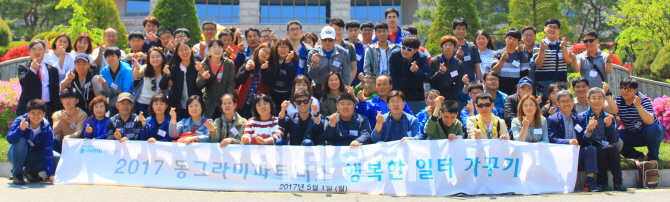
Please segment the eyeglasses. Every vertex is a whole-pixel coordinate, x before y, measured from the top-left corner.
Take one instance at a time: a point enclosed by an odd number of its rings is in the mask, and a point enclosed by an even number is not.
[[[396,105],[404,104],[404,101],[392,101],[394,102],[389,102],[389,104]]]
[[[596,39],[587,39],[583,40],[583,43],[590,43],[595,42]]]
[[[620,91],[623,92],[628,92],[632,90],[634,90],[634,88],[620,88]]]
[[[278,49],[285,50],[289,50],[289,47],[287,46],[278,46]]]
[[[290,32],[296,33],[302,30],[298,28],[292,28],[287,31]]]
[[[309,104],[311,100],[309,99],[306,99],[302,100],[296,100],[295,103],[297,105],[305,105]]]
[[[492,105],[492,103],[481,103],[476,105],[478,106],[476,107],[480,108],[491,107]]]
[[[549,26],[545,26],[547,27],[554,30],[558,30],[561,29],[557,26],[547,25]]]
[[[261,36],[261,38],[266,39],[268,39],[272,37],[269,35],[263,35],[265,36]]]
[[[534,37],[537,35],[533,34],[525,34],[521,36],[524,38],[529,38]]]
[[[558,104],[569,104],[573,102],[572,100],[564,100],[560,101],[561,100],[557,101],[560,103]]]
[[[334,39],[333,39],[327,38],[329,39],[321,39],[322,42],[334,42]]]
[[[410,52],[413,52],[415,49],[407,47],[408,46],[403,46],[402,49],[403,50]]]

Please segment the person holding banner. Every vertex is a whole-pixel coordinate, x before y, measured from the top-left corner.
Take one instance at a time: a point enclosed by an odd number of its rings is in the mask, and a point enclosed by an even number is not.
[[[279,128],[272,137],[276,139],[275,145],[292,145],[313,146],[314,142],[319,143],[319,136],[323,133],[325,122],[319,112],[318,106],[311,103],[311,96],[307,91],[301,90],[295,94],[292,100],[299,112],[287,114],[286,110],[290,102],[291,101],[284,101],[281,105],[281,110],[279,114]]]
[[[598,87],[594,87],[587,91],[588,102],[590,107],[587,111],[580,113],[580,117],[584,120],[586,127],[585,137],[590,139],[590,144],[596,147],[598,172],[597,183],[600,188],[604,191],[608,191],[612,190],[608,184],[608,175],[607,171],[610,170],[613,177],[614,190],[621,191],[626,191],[627,189],[623,184],[619,150],[616,144],[619,140],[616,128],[616,122],[611,114],[605,112],[606,107],[605,102],[607,96],[604,90]]]
[[[253,102],[252,115],[254,116],[248,120],[245,126],[244,135],[242,136],[241,143],[243,144],[266,145],[272,145],[276,142],[277,138],[272,135],[280,128],[278,124],[278,118],[271,114],[276,114],[276,109],[275,104],[269,96],[265,94],[255,95]]]
[[[132,94],[124,92],[119,94],[115,105],[119,113],[110,118],[107,127],[107,139],[115,139],[121,142],[128,140],[139,140],[141,137],[142,125],[136,114],[132,113],[133,103]]]
[[[556,98],[558,101],[560,112],[550,116],[547,120],[547,125],[550,141],[551,143],[575,145],[580,147],[578,162],[579,166],[584,168],[586,173],[586,178],[584,187],[584,191],[597,192],[602,190],[596,183],[593,177],[598,171],[596,148],[589,143],[584,135],[585,129],[585,122],[581,121],[579,116],[574,109],[574,105],[572,92],[566,90],[562,90],[557,93]]]
[[[444,96],[440,96],[435,99],[435,110],[432,111],[431,117],[427,123],[424,130],[428,140],[435,139],[447,139],[451,140],[463,138],[463,125],[458,118],[458,105],[455,101],[451,100],[445,100]]]
[[[468,123],[468,118],[475,116],[479,114],[478,108],[474,106],[476,105],[476,103],[474,99],[470,99],[467,103],[466,106],[461,109],[460,115],[460,119],[462,123]],[[482,93],[485,93],[483,84],[478,81],[472,81],[474,82],[470,82],[467,88],[468,93],[467,94],[470,98],[474,98],[478,95]],[[494,106],[492,111],[493,115],[497,117],[498,116],[498,112],[495,108],[495,102],[492,102],[492,106]],[[463,130],[466,131],[470,131],[466,128],[464,126]],[[472,133],[468,132],[468,135]],[[491,99],[493,99],[492,96]]]
[[[507,127],[504,120],[497,117],[493,112],[495,112],[494,107],[494,101],[491,95],[487,93],[479,93],[473,101],[476,103],[476,108],[479,113],[480,114],[468,117],[467,122],[467,131],[469,135],[469,139],[501,139],[508,140],[510,139]]]
[[[94,98],[89,104],[89,110],[93,115],[85,120],[84,125],[86,126],[82,132],[83,138],[90,139],[106,139],[107,133],[107,127],[110,119],[104,115],[109,109],[109,104],[106,97],[99,95]]]
[[[338,112],[330,115],[329,119],[322,137],[320,137],[321,141],[320,145],[349,146],[354,147],[365,144],[371,143],[370,133],[371,133],[370,125],[368,118],[355,112],[356,103],[356,99],[352,94],[344,93],[338,98],[337,105]]]
[[[210,128],[210,132],[209,133],[211,142],[220,142],[220,147],[224,147],[231,143],[236,144],[241,144],[241,137],[240,133],[244,131],[247,120],[239,115],[236,111],[236,106],[234,94],[224,94],[221,98],[221,108],[223,113],[221,117],[217,118],[214,123],[214,129]]]
[[[419,123],[414,116],[403,111],[404,108],[405,98],[404,94],[400,91],[394,89],[389,95],[390,112],[383,114],[379,110],[377,113],[376,120],[376,124],[371,137],[373,143],[380,142],[387,142],[401,140],[399,141],[414,140],[421,140],[426,138],[421,131]]]
[[[193,142],[210,142],[209,132],[214,126],[211,120],[205,117],[203,113],[205,109],[204,102],[200,96],[194,95],[187,98],[186,104],[189,116],[177,122],[177,114],[174,107],[170,112],[171,119],[169,127],[169,132],[170,138],[177,139],[172,142],[176,142],[189,144]]]
[[[58,152],[53,151],[53,143],[54,137],[53,132],[49,123],[45,118],[47,107],[45,102],[35,98],[27,103],[27,113],[16,118],[11,125],[7,136],[7,140],[10,145],[7,155],[9,161],[12,165],[13,184],[20,185],[27,184],[24,180],[24,175],[28,178],[29,182],[39,182],[43,179],[37,174],[44,169],[50,181],[54,183],[54,171],[60,157]]]
[[[511,132],[515,140],[519,141],[528,142],[541,142],[548,143],[548,132],[546,119],[541,115],[539,105],[534,95],[524,95],[521,99],[517,109],[519,117],[512,119],[512,125]]]
[[[147,140],[148,143],[152,143],[158,141],[162,141],[169,142],[173,139],[168,135],[167,135],[172,117],[168,115],[170,107],[169,106],[169,100],[165,94],[160,93],[153,96],[148,106],[147,112],[149,117],[145,119],[141,111],[138,119],[139,119],[142,124],[141,140]]]

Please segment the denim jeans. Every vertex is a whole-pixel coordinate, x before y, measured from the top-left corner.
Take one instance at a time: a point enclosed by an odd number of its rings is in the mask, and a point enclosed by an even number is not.
[[[638,147],[647,146],[648,150],[648,155],[647,153],[648,160],[659,160],[659,155],[658,157],[661,142],[665,136],[665,129],[660,125],[655,123],[650,125],[645,126],[644,129],[637,133],[633,133],[624,129],[618,131],[620,137],[624,144],[621,153],[624,157],[629,158],[635,158],[644,157],[643,153],[636,150],[634,147]]]
[[[584,167],[586,174],[597,173],[598,173],[597,158],[597,149],[593,146],[587,146],[585,147],[581,147],[579,153],[578,164],[582,166],[578,166],[580,167]]]
[[[35,150],[29,151],[29,146],[25,138],[20,138],[17,143],[10,145],[7,155],[10,163],[12,163],[12,174],[22,174],[24,166],[28,173],[35,173],[46,170],[45,169],[44,159],[42,150]],[[60,154],[53,150],[54,166],[54,170],[60,158]]]
[[[279,138],[279,139],[275,141],[275,145],[289,145],[287,141],[285,139],[281,138]],[[309,139],[304,139],[302,142],[301,146],[314,146],[314,143]]]
[[[147,113],[149,106],[150,105],[143,104],[136,102],[135,103],[135,112],[139,117],[140,112],[144,112],[144,116],[147,117],[148,117]]]

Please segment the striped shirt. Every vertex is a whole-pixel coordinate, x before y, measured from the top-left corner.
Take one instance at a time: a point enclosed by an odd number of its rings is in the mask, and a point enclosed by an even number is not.
[[[278,124],[278,117],[272,116],[268,121],[262,121],[256,118],[252,118],[247,121],[244,132],[243,137],[251,138],[251,144],[263,144],[256,141],[253,137],[260,136],[265,139],[273,136],[273,142],[277,139],[272,135],[280,128]]]
[[[529,69],[529,59],[526,54],[522,53],[515,49],[515,52],[511,54],[508,53],[508,58],[505,60],[500,72],[500,77],[515,78],[520,78],[521,76],[520,72],[524,71]],[[504,48],[503,49],[496,51],[493,55],[491,66],[496,66],[502,59],[504,52],[506,52]]]
[[[626,130],[632,133],[637,133],[644,129],[645,125],[640,116],[637,109],[632,102],[631,105],[627,105],[623,97],[620,95],[615,97],[615,99],[619,111],[618,115]],[[639,92],[638,91],[637,95],[641,100],[641,104],[644,109],[648,112],[654,114],[653,110],[652,102],[650,98]],[[660,124],[658,118],[654,115],[654,123]]]
[[[534,63],[539,55],[540,49],[540,44],[544,43],[548,45],[544,56],[544,62],[542,67],[536,67],[536,81],[545,81],[550,80],[563,81],[567,81],[567,65],[564,60],[561,49],[560,45],[562,41],[556,40],[553,42],[549,42],[546,38],[540,43],[536,43],[533,49],[533,54],[531,62]],[[565,47],[569,49],[569,45]]]

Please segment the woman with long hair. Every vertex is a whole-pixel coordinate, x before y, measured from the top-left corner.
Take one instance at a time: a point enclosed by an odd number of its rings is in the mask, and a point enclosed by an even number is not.
[[[269,75],[275,79],[275,83],[269,84],[271,86],[270,95],[275,103],[281,103],[284,101],[289,100],[293,80],[296,76],[296,71],[298,67],[299,56],[297,55],[297,51],[293,49],[292,45],[289,39],[285,37],[281,37],[277,42],[272,51],[272,56],[274,64],[274,68],[269,71]],[[277,112],[282,108],[278,105]]]
[[[481,60],[482,61],[480,65],[481,72],[487,72],[491,70],[492,70],[492,68],[491,64],[493,59],[493,55],[496,49],[495,44],[494,46],[493,41],[485,30],[478,30],[474,36],[474,39],[475,43],[478,48]]]
[[[511,128],[511,132],[516,141],[533,142],[543,142],[548,143],[548,132],[546,119],[542,116],[540,112],[540,108],[535,96],[529,95],[525,95],[520,99],[518,107],[518,117],[512,120]]]
[[[293,100],[295,93],[302,90],[306,91],[310,94],[311,98],[312,104],[320,107],[320,103],[318,99],[314,97],[312,86],[310,80],[304,75],[297,75],[293,82],[293,86],[291,90],[290,100]],[[286,110],[287,114],[290,114],[298,112],[298,110],[296,106],[292,103],[290,103]],[[312,109],[310,107],[310,113]]]
[[[63,80],[69,71],[74,69],[74,57],[70,54],[72,51],[72,45],[71,40],[69,34],[63,32],[58,35],[54,40],[51,45],[51,50],[45,54],[44,62],[54,67],[59,70],[59,81]]]
[[[235,78],[236,85],[239,85],[236,103],[239,110],[238,111],[243,118],[251,118],[252,114],[251,113],[254,95],[268,94],[270,90],[270,85],[275,82],[273,76],[268,76],[273,64],[271,62],[271,45],[267,43],[263,43],[256,48],[252,56],[253,59],[248,59],[243,68],[240,68]]]
[[[352,90],[349,93],[353,94],[353,89],[350,87],[345,87],[344,81],[342,79],[340,73],[334,72],[329,72],[325,77],[324,81],[327,84],[322,85],[322,90],[323,94],[320,99],[320,113],[325,116],[329,116],[332,114],[337,112],[337,108],[336,104],[338,99],[342,93],[346,93],[348,90]]]
[[[144,65],[140,66],[136,59],[135,61],[137,66],[141,67],[133,69],[133,78],[138,79],[143,78],[143,83],[138,96],[137,97],[135,107],[135,113],[138,114],[141,112],[147,113],[149,107],[152,100],[154,96],[162,92],[161,88],[158,85],[163,76],[163,69],[167,63],[165,55],[160,47],[154,47],[149,49],[148,54],[149,62]]]
[[[188,98],[193,95],[202,96],[202,90],[196,86],[196,80],[199,73],[196,69],[196,66],[201,64],[194,59],[194,54],[188,42],[183,39],[176,44],[176,56],[172,56],[169,66],[164,67],[163,70],[164,75],[159,84],[161,89],[168,89],[169,83],[171,80],[172,84],[168,97],[169,101],[169,105],[177,109],[177,118],[181,120],[189,116],[186,103]]]

